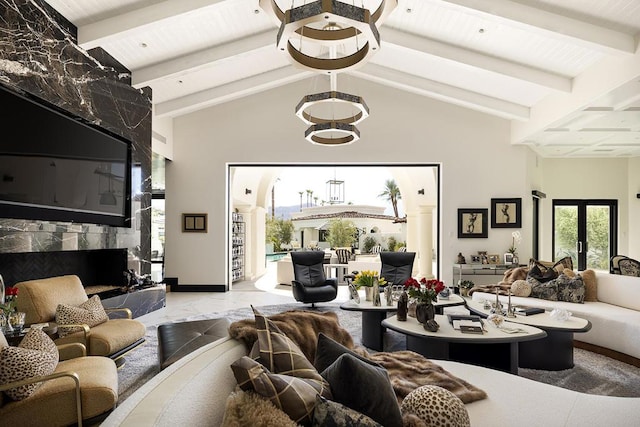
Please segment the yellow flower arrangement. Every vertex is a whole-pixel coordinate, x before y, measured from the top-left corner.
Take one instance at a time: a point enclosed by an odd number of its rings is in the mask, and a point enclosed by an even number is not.
[[[365,270],[356,274],[355,279],[354,277],[353,283],[359,288],[363,286],[366,287],[372,287],[374,283],[374,279],[377,278],[378,280],[378,285],[381,286],[385,285],[387,282],[383,277],[379,277],[379,272],[370,270]]]

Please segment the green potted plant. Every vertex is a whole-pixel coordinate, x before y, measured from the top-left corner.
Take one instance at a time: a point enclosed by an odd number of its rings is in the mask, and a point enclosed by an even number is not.
[[[460,292],[461,296],[468,296],[468,291],[475,286],[474,282],[470,280],[462,280],[459,284]]]

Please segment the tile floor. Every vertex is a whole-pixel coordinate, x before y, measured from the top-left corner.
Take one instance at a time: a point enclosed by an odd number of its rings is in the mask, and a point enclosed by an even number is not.
[[[212,313],[246,307],[250,305],[260,306],[289,303],[295,303],[290,286],[280,285],[276,283],[275,263],[269,263],[266,274],[255,280],[234,283],[230,292],[168,292],[166,298],[166,307],[136,318],[148,326],[155,325],[204,313]],[[338,296],[334,302],[348,301],[349,297],[347,286],[339,286]],[[301,307],[307,306],[301,303]]]

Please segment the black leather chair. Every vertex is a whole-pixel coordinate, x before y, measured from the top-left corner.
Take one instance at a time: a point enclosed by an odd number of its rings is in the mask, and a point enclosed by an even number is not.
[[[302,251],[291,253],[294,275],[294,279],[292,282],[292,287],[294,298],[303,303],[311,303],[313,308],[317,302],[326,302],[334,300],[337,295],[338,286],[337,279],[333,278],[326,279],[323,265],[324,255],[324,251]]]
[[[380,252],[381,267],[380,276],[386,280],[388,284],[402,285],[412,275],[413,265],[416,253],[414,252]]]

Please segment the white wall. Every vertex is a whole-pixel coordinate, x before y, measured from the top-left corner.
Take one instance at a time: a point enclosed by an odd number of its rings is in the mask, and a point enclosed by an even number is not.
[[[451,282],[451,266],[458,252],[465,254],[486,250],[492,253],[503,253],[510,244],[511,229],[489,230],[489,239],[457,239],[457,208],[489,208],[491,197],[518,197],[530,194],[526,176],[527,148],[509,146],[509,123],[505,120],[364,81],[358,81],[359,92],[364,96],[371,110],[371,116],[360,125],[361,140],[347,147],[321,147],[310,144],[303,138],[305,127],[293,113],[294,108],[303,95],[309,92],[309,80],[174,119],[174,159],[166,169],[166,277],[179,277],[180,284],[225,284],[227,267],[227,225],[225,164],[238,162],[313,163],[377,162],[382,163],[438,162],[442,163],[442,278]],[[184,212],[207,212],[209,216],[209,233],[181,233],[179,216]],[[530,247],[530,237],[525,236],[523,247]],[[523,224],[527,224],[527,211],[524,207]],[[521,257],[528,257],[529,253],[520,253]]]
[[[640,199],[636,197],[640,192],[640,156],[629,160],[629,176],[628,180],[629,186],[629,191],[628,195],[629,199],[629,211],[628,216],[629,220],[628,227],[628,239],[629,243],[628,248],[628,256],[640,260]]]
[[[540,185],[539,189],[548,196],[541,201],[541,229],[544,230],[541,245],[540,259],[549,260],[553,259],[551,234],[552,226],[552,199],[618,199],[618,252],[625,254],[635,253],[640,255],[639,251],[631,249],[630,244],[631,240],[637,249],[638,228],[635,227],[635,239],[630,236],[629,219],[631,214],[640,219],[640,208],[633,209],[629,206],[637,201],[629,197],[630,171],[634,169],[630,160],[625,158],[597,159],[553,159],[548,158],[537,161],[540,174]],[[634,172],[636,185],[640,188],[640,174]],[[636,160],[635,170],[639,168]]]

